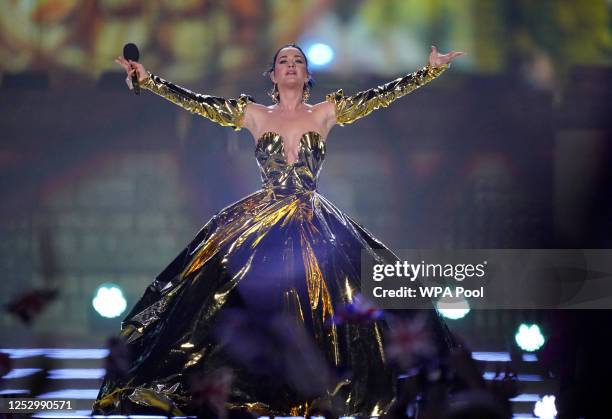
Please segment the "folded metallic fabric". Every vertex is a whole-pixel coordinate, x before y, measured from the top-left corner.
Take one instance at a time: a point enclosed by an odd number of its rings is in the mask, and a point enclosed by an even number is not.
[[[189,111],[209,119],[223,126],[231,126],[238,132],[242,127],[242,121],[246,105],[250,102],[254,102],[252,97],[241,93],[238,99],[227,99],[220,97],[196,93],[161,78],[149,72],[149,76],[140,86],[159,95]]]
[[[450,65],[446,64],[441,66],[435,67],[428,65],[419,70],[380,86],[363,91],[346,97],[341,89],[326,96],[327,101],[335,104],[337,124],[342,125],[348,124],[368,115],[373,111],[382,107],[386,107],[394,101],[402,97],[435,79],[447,69]]]

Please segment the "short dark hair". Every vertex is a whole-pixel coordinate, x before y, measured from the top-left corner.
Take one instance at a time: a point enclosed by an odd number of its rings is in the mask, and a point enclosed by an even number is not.
[[[290,43],[282,46],[277,50],[268,69],[263,73],[263,77],[269,77],[274,71],[276,60],[280,51],[286,48],[290,47],[295,48],[300,51],[303,56],[305,60],[308,77],[307,85],[309,89],[313,87],[314,83],[314,80],[309,69],[308,59],[301,47],[294,43]]]

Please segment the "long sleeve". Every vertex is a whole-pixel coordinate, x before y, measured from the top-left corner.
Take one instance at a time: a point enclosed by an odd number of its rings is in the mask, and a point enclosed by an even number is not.
[[[337,123],[342,126],[353,122],[368,115],[373,111],[382,107],[386,107],[397,99],[404,96],[436,78],[449,67],[448,63],[443,65],[436,67],[428,65],[419,70],[380,86],[359,92],[351,96],[345,96],[342,89],[336,91],[331,93],[326,96],[326,101],[333,103],[335,107]]]
[[[238,99],[229,99],[196,93],[165,80],[149,72],[149,76],[145,81],[141,83],[141,87],[151,91],[162,97],[191,112],[204,117],[223,126],[231,126],[238,132],[241,128],[246,106],[250,102],[254,102],[253,98],[249,95],[241,94]]]

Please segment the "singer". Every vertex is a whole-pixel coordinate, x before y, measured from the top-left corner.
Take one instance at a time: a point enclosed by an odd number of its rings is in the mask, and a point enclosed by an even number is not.
[[[93,411],[99,414],[156,412],[188,415],[194,411],[189,379],[196,373],[211,374],[221,369],[230,370],[233,378],[227,408],[245,410],[260,415],[308,415],[321,406],[337,406],[342,415],[377,416],[387,411],[395,395],[395,371],[386,363],[383,338],[387,325],[383,319],[359,323],[333,323],[334,314],[359,294],[362,249],[378,263],[393,264],[398,260],[378,239],[317,192],[317,180],[327,152],[326,145],[331,128],[358,121],[377,109],[385,107],[441,75],[461,52],[440,53],[433,46],[425,67],[380,86],[349,95],[339,89],[328,94],[325,101],[312,105],[308,102],[312,81],[307,58],[300,47],[291,43],[277,50],[266,73],[272,84],[270,105],[258,104],[248,95],[230,99],[191,92],[145,70],[141,63],[120,57],[115,61],[127,71],[129,85],[134,74],[141,87],[189,111],[236,130],[246,129],[253,135],[255,156],[261,172],[263,188],[218,212],[146,290],[144,294],[122,323],[121,335],[132,353],[128,375],[105,379]],[[270,340],[254,346],[242,333],[236,341],[231,334],[232,327],[243,321],[251,325],[246,334],[261,326],[280,325],[278,318],[289,319],[291,325],[282,336],[294,340],[301,335],[308,337],[295,347],[293,360],[274,359],[274,351],[252,355]],[[452,336],[435,310],[428,310],[441,352],[452,346]],[[311,344],[325,362],[318,364],[306,355]],[[390,255],[383,260],[373,252],[378,248]],[[313,377],[304,376],[306,368],[317,368]],[[323,381],[323,386],[314,388],[314,377]],[[286,370],[288,364],[305,370]],[[235,312],[247,314],[236,321]]]

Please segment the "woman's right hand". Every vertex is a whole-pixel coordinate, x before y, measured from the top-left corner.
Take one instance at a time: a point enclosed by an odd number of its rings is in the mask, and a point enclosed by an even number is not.
[[[144,82],[149,76],[143,65],[138,62],[130,60],[126,60],[124,57],[120,56],[114,60],[125,69],[127,73],[127,77],[126,81],[131,91],[133,88],[131,80],[132,75],[136,72],[138,79],[140,83]]]

